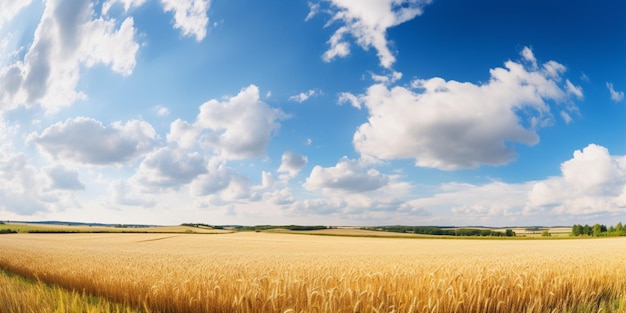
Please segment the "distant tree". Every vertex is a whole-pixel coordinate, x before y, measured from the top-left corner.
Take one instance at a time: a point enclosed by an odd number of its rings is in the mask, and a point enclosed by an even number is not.
[[[586,223],[583,227],[583,234],[586,235],[592,235],[592,228],[587,224]]]
[[[617,235],[624,235],[624,228],[621,222],[620,222],[616,225],[616,229],[615,227],[617,233],[619,234]]]
[[[602,231],[602,227],[601,225],[596,223],[597,224],[594,224],[592,228],[592,232],[593,236],[598,237],[601,235]]]
[[[505,236],[509,237],[513,237],[515,236],[515,232],[511,229],[506,229],[505,232]]]
[[[548,230],[544,230],[542,233],[542,237],[550,237],[551,235]]]
[[[572,236],[579,236],[583,234],[583,226],[579,224],[575,224],[572,226],[572,230],[571,232]]]
[[[611,235],[612,234],[616,233],[615,228],[612,224],[610,227],[609,225],[608,231]]]
[[[480,230],[480,236],[487,236],[491,235],[491,230]]]

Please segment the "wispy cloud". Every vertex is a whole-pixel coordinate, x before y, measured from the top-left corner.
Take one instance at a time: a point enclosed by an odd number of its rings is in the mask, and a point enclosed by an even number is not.
[[[384,68],[390,68],[395,61],[395,57],[389,48],[386,35],[387,29],[411,20],[422,13],[422,9],[432,1],[430,0],[399,0],[359,1],[331,0],[330,12],[334,15],[329,23],[338,22],[344,24],[337,29],[328,41],[330,47],[323,55],[323,60],[329,62],[338,57],[347,57],[350,53],[350,45],[346,39],[346,35],[351,35],[356,39],[356,43],[364,49],[374,48],[377,52],[380,63]],[[319,10],[319,6],[310,5],[311,10],[306,19],[310,19]]]
[[[289,100],[301,103],[307,100],[312,97],[317,96],[321,94],[321,91],[314,89],[307,90],[309,91],[299,93],[299,94],[289,97]]]
[[[610,93],[611,99],[612,100],[615,102],[619,102],[623,101],[624,97],[624,92],[622,91],[616,91],[614,88],[613,83],[607,82],[606,85]]]

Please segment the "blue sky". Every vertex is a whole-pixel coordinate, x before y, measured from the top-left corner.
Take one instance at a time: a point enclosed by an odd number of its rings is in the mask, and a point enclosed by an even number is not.
[[[564,225],[626,221],[626,100],[626,4],[618,1],[546,1],[375,0],[281,1],[159,0],[0,1],[0,220],[58,220],[117,223],[172,224],[195,222],[214,224],[437,225]]]

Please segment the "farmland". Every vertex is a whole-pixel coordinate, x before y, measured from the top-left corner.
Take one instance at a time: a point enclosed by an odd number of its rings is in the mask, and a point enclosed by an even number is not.
[[[619,238],[575,240],[434,240],[415,238],[390,238],[315,236],[299,236],[285,233],[242,232],[229,234],[118,234],[114,233],[76,234],[10,234],[0,236],[0,268],[15,274],[138,309],[154,312],[595,312],[626,312],[626,253],[626,240]],[[16,288],[14,283],[7,283],[10,288]]]
[[[136,227],[123,227],[101,226],[89,226],[83,225],[79,226],[73,225],[49,224],[15,223],[2,223],[0,226],[0,231],[8,231],[28,233],[193,233],[212,234],[229,233],[233,231],[218,229],[214,229],[207,227],[171,226]]]

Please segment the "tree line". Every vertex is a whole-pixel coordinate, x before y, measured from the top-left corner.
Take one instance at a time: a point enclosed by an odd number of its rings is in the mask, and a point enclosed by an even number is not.
[[[511,229],[506,229],[504,232],[487,229],[459,228],[453,228],[430,226],[404,226],[399,225],[395,226],[367,227],[363,227],[360,229],[404,233],[408,233],[430,235],[464,236],[484,236],[507,237],[515,237],[515,232]]]
[[[626,228],[620,221],[617,225],[607,227],[606,225],[597,223],[591,226],[587,224],[583,225],[579,224],[574,224],[572,227],[571,236],[593,236],[597,237],[604,236],[626,236]]]

